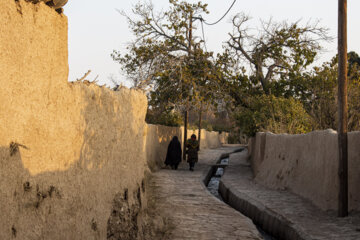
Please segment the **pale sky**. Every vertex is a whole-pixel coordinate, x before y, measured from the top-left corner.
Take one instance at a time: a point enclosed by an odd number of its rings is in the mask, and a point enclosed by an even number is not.
[[[93,70],[87,79],[92,80],[98,75],[99,84],[111,85],[110,76],[113,76],[127,85],[125,78],[118,64],[113,61],[110,55],[114,49],[119,50],[126,54],[125,47],[133,38],[125,18],[118,13],[116,9],[122,10],[131,15],[132,6],[136,4],[138,0],[70,0],[64,9],[69,21],[69,81],[73,81],[83,76],[89,69]],[[337,14],[338,0],[304,0],[300,1],[290,0],[237,0],[227,17],[215,26],[205,26],[205,35],[208,51],[221,52],[223,43],[228,39],[228,34],[232,29],[230,18],[240,12],[244,12],[252,17],[251,24],[258,25],[260,19],[268,20],[271,16],[276,21],[288,20],[293,21],[303,19],[304,24],[309,20],[321,20],[321,26],[329,28],[331,36],[337,37]],[[348,0],[348,51],[355,51],[360,55],[360,34],[359,30],[360,16],[360,0]],[[234,0],[203,0],[203,4],[207,2],[210,13],[202,17],[209,22],[217,21],[227,10]],[[324,45],[326,51],[318,61],[329,61],[337,52],[337,40],[335,39],[332,43]],[[168,0],[151,0],[157,10],[165,9],[168,5]],[[197,35],[201,36],[200,28]],[[199,2],[189,0],[186,2]]]

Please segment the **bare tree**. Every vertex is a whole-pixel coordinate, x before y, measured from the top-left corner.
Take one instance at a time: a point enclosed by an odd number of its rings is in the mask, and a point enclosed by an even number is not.
[[[233,32],[229,34],[231,38],[227,43],[231,51],[240,59],[245,60],[249,65],[252,72],[255,77],[255,82],[260,83],[265,93],[269,95],[269,84],[274,80],[287,77],[292,72],[299,72],[314,62],[316,55],[321,49],[320,42],[332,40],[328,35],[328,29],[319,27],[319,22],[312,23],[308,22],[304,26],[300,26],[300,20],[293,23],[284,22],[276,23],[271,19],[266,22],[262,21],[259,29],[250,29],[247,24],[250,18],[243,14],[238,14],[232,19],[233,27]]]

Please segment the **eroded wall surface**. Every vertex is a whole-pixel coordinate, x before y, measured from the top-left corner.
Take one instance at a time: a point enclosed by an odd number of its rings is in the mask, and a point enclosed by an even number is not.
[[[134,232],[142,232],[141,227],[138,223],[141,210],[146,207],[146,195],[144,177],[150,166],[158,166],[162,164],[166,155],[167,146],[173,135],[181,135],[181,128],[147,125],[145,119],[147,104],[146,97],[143,93],[127,89],[115,91],[89,84],[67,82],[68,72],[67,17],[42,3],[36,5],[22,0],[0,0],[0,103],[0,239],[111,239],[132,239]]]
[[[105,239],[107,234],[107,222],[110,216],[116,194],[125,195],[130,205],[136,205],[139,201],[137,194],[147,167],[145,159],[144,138],[145,116],[147,104],[146,97],[141,93],[125,89],[117,92],[91,85],[68,83],[67,40],[67,18],[42,3],[36,5],[24,1],[2,0],[0,4],[0,103],[0,213],[0,239],[100,239]],[[11,142],[17,143],[10,147]]]
[[[337,132],[330,130],[324,131],[317,131],[306,134],[292,135],[285,134],[257,133],[256,137],[251,142],[251,152],[252,166],[255,176],[255,180],[269,187],[276,189],[287,189],[310,200],[316,205],[322,209],[327,210],[336,210],[338,207],[338,190],[339,186],[338,175],[338,145]],[[360,195],[358,189],[360,178],[360,132],[351,132],[348,137],[349,145],[349,208],[352,210],[360,210]]]

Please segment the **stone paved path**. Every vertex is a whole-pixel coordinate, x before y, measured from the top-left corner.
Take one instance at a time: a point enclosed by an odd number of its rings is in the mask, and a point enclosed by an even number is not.
[[[173,227],[167,237],[167,239],[175,240],[179,239],[183,240],[187,239],[198,240],[235,240],[262,239],[252,221],[228,206],[210,194],[207,190],[203,183],[203,179],[209,170],[211,165],[215,163],[222,153],[232,152],[236,148],[226,147],[221,149],[200,151],[199,158],[199,164],[196,165],[194,172],[190,172],[186,163],[182,163],[177,171],[164,169],[154,173],[150,181],[150,186],[153,192],[153,199],[160,214],[168,219]]]
[[[245,198],[259,207],[277,215],[284,219],[302,233],[305,239],[328,240],[360,240],[360,214],[353,214],[346,218],[337,218],[335,212],[326,212],[322,211],[309,202],[296,195],[286,191],[271,190],[253,182],[252,180],[253,176],[250,168],[246,162],[247,155],[247,151],[230,155],[230,162],[221,181],[224,186],[239,198]]]

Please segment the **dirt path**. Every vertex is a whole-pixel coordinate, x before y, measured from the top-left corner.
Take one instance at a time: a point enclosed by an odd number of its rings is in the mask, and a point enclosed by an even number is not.
[[[228,153],[234,151],[235,147],[226,147],[214,150],[205,150],[200,152],[199,157],[199,164],[195,165],[195,172],[190,172],[186,163],[182,163],[177,171],[171,170],[163,169],[153,174],[149,184],[152,189],[153,194],[151,201],[159,211],[159,215],[166,219],[164,229],[165,234],[164,239],[169,239],[173,240],[180,239],[205,240],[218,239],[225,240],[237,239],[241,240],[254,239],[263,239],[252,222],[252,221],[228,206],[209,193],[203,183],[203,180],[211,165],[215,163],[222,153]]]

